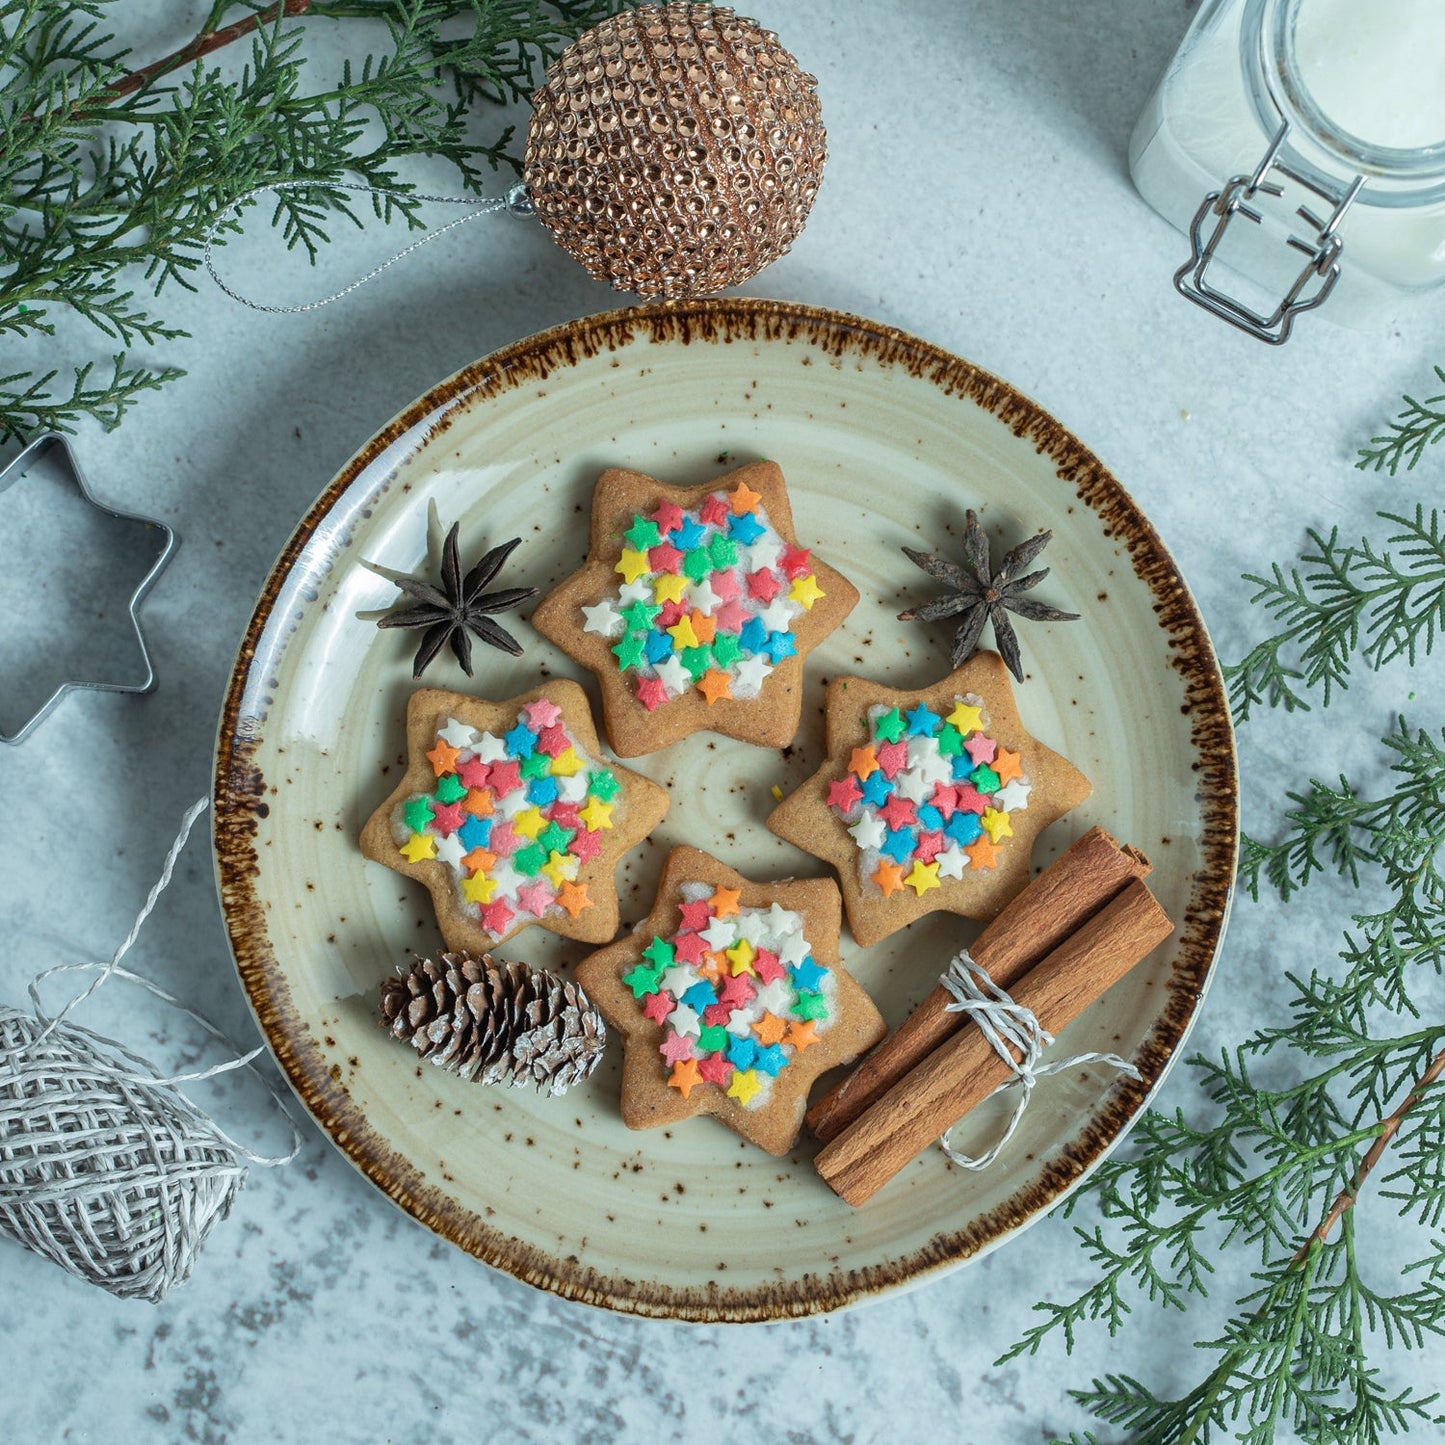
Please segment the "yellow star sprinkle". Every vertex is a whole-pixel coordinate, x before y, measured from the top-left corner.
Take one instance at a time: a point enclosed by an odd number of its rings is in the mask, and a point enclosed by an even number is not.
[[[414,834],[399,850],[412,863],[436,858],[435,838],[429,834]]]
[[[462,889],[466,901],[483,905],[491,903],[497,884],[495,879],[483,873],[476,873],[464,881]]]
[[[624,549],[613,570],[622,575],[626,584],[651,571],[649,562],[645,553],[631,549]]]
[[[743,938],[732,947],[726,950],[726,954],[730,962],[732,974],[736,975],[753,971],[752,966],[755,955],[755,951],[747,939]]]
[[[806,574],[793,581],[789,594],[791,600],[802,605],[806,610],[811,610],[815,602],[825,596],[812,574]]]
[[[758,1092],[761,1086],[755,1070],[735,1070],[726,1094],[746,1106]]]
[[[1002,837],[1013,837],[1013,832],[1010,818],[1008,813],[992,808],[986,808],[980,818],[981,825],[987,833],[991,843],[997,844]]]
[[[578,816],[589,832],[612,828],[611,815],[614,806],[603,802],[594,795],[580,811]]]
[[[940,887],[938,879],[939,865],[935,863],[925,865],[916,859],[905,881],[906,885],[914,889],[916,896],[921,897],[927,890]]]
[[[512,821],[513,832],[534,840],[547,825],[540,809],[534,806],[526,809],[516,815]]]
[[[982,728],[982,709],[978,706],[968,704],[960,700],[948,716],[946,721],[955,727],[959,733],[965,736]]]
[[[665,630],[674,638],[674,650],[697,647],[699,643],[694,631],[690,615],[685,615],[673,626]]]
[[[560,889],[563,883],[575,879],[580,867],[580,860],[571,854],[563,854],[556,851],[551,851],[548,862],[539,870],[549,879],[555,889]]]
[[[680,574],[660,574],[654,580],[654,601],[661,605],[671,602],[678,602],[682,600],[688,585],[688,577]]]
[[[552,759],[549,772],[553,775],[569,777],[574,775],[582,769],[585,764],[574,748],[570,745]]]

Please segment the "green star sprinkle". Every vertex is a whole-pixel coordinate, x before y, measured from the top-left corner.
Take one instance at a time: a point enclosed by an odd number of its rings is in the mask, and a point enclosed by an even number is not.
[[[638,631],[631,631],[624,636],[622,640],[611,648],[618,661],[619,668],[623,670],[640,667],[644,658],[645,633]]]
[[[547,776],[551,760],[546,754],[539,751],[533,753],[523,760],[518,773],[523,780],[530,780]]]
[[[972,781],[974,786],[979,793],[987,796],[998,792],[1002,786],[1001,780],[996,772],[986,765],[981,765],[972,772]]]
[[[511,859],[512,864],[519,872],[528,877],[535,877],[548,862],[548,852],[535,841],[514,853]]]
[[[649,604],[640,600],[633,603],[620,613],[630,630],[645,634],[662,610],[661,605]]]
[[[617,795],[620,786],[614,774],[607,770],[600,770],[589,773],[588,792],[604,802],[609,802]]]
[[[700,582],[714,569],[708,552],[705,548],[698,548],[685,555],[682,566],[683,573],[693,582]]]
[[[554,852],[565,855],[575,831],[564,827],[554,821],[549,823],[545,830],[535,840],[549,855]]]
[[[827,1018],[827,1006],[825,996],[820,992],[805,990],[798,990],[791,1012],[797,1017],[804,1020],[820,1020]]]
[[[443,804],[449,804],[459,801],[467,795],[467,789],[455,774],[449,773],[442,776],[437,783],[434,796]]]
[[[630,988],[636,1000],[659,991],[661,972],[660,968],[639,964],[622,977],[622,982]]]
[[[426,797],[416,797],[405,805],[403,814],[406,825],[411,832],[419,834],[425,831],[433,816],[431,800]]]
[[[952,757],[961,755],[963,748],[963,736],[952,724],[945,723],[937,735],[937,743],[941,757]]]
[[[713,657],[719,667],[726,670],[741,657],[742,650],[736,634],[718,631],[711,646]]]
[[[675,961],[675,950],[671,943],[659,937],[654,937],[652,941],[643,951],[643,957],[648,958],[658,969],[665,969],[672,966]]]
[[[661,535],[656,523],[644,517],[635,515],[632,526],[623,534],[631,548],[640,552],[646,552],[660,544]]]
[[[906,732],[906,724],[899,709],[895,707],[879,717],[875,724],[875,736],[888,742],[898,742]]]
[[[715,570],[726,570],[736,565],[738,558],[737,544],[730,538],[718,533],[713,538],[707,550]]]
[[[720,1025],[712,1025],[701,1028],[697,1046],[700,1051],[708,1053],[718,1053],[723,1051],[727,1048],[730,1037],[726,1028]]]
[[[693,682],[697,681],[712,667],[712,652],[710,647],[701,646],[692,648],[684,648],[679,655],[682,664],[688,671]]]

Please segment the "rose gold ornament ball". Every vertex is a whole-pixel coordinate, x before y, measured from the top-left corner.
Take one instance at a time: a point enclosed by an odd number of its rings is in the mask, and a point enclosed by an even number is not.
[[[701,296],[740,283],[786,252],[804,225],[821,180],[827,145],[814,81],[769,31],[721,6],[674,3],[639,7],[606,20],[579,38],[549,69],[546,84],[534,94],[523,178],[536,213],[560,244],[596,277],[648,299]]]

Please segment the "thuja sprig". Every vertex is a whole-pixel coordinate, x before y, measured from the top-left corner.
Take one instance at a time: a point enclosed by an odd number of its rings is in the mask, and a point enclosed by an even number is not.
[[[1308,709],[1312,692],[1327,706],[1337,690],[1347,689],[1350,670],[1356,659],[1372,672],[1401,659],[1411,664],[1430,652],[1445,621],[1445,534],[1438,511],[1417,505],[1412,516],[1380,512],[1379,519],[1394,528],[1379,545],[1367,536],[1355,544],[1341,544],[1337,528],[1326,535],[1310,530],[1311,547],[1295,567],[1274,566],[1269,576],[1246,575],[1257,589],[1251,598],[1276,623],[1276,632],[1256,645],[1241,661],[1224,669],[1235,720],[1245,721],[1257,705],[1283,706],[1287,710]]]
[[[1141,1304],[1179,1310],[1208,1294],[1215,1261],[1226,1248],[1253,1252],[1255,1283],[1219,1336],[1200,1345],[1214,1357],[1200,1381],[1177,1397],[1161,1397],[1137,1378],[1111,1374],[1074,1396],[1137,1445],[1170,1445],[1233,1438],[1266,1445],[1285,1424],[1308,1442],[1368,1441],[1441,1420],[1436,1394],[1387,1389],[1371,1356],[1382,1348],[1418,1349],[1445,1333],[1445,1241],[1434,1239],[1395,1276],[1376,1281],[1360,1259],[1354,1211],[1382,1199],[1426,1230],[1438,1230],[1445,1214],[1445,1021],[1419,1004],[1423,984],[1445,972],[1445,889],[1440,856],[1445,839],[1445,746],[1401,721],[1382,742],[1394,757],[1391,791],[1368,800],[1347,780],[1294,797],[1285,839],[1268,849],[1255,844],[1252,881],[1292,893],[1326,870],[1359,880],[1367,869],[1388,885],[1390,902],[1377,912],[1355,914],[1337,966],[1286,977],[1288,1015],[1217,1058],[1190,1061],[1210,1104],[1211,1122],[1194,1124],[1183,1110],[1144,1115],[1123,1152],[1106,1161],[1063,1212],[1096,1211],[1096,1222],[1075,1231],[1098,1276],[1078,1297],[1036,1305],[1042,1317],[1003,1358],[1035,1353],[1055,1333],[1070,1347],[1079,1329],[1096,1322],[1117,1333]],[[1251,1071],[1264,1055],[1282,1086],[1268,1087]]]
[[[113,427],[140,395],[180,376],[174,365],[134,359],[133,349],[172,342],[184,335],[136,295],[191,284],[207,234],[227,205],[269,181],[315,180],[315,184],[273,194],[270,205],[287,243],[315,257],[337,219],[360,224],[353,195],[332,184],[343,179],[393,191],[410,189],[398,166],[409,156],[428,155],[450,164],[463,191],[480,192],[500,166],[519,167],[510,127],[488,142],[474,136],[477,106],[524,97],[568,40],[618,6],[614,0],[215,0],[195,37],[172,53],[137,64],[141,36],[122,41],[106,26],[117,0],[0,0],[0,338],[35,341],[56,336],[54,316],[63,307],[121,350],[103,375],[90,355],[63,366],[54,359],[0,376],[0,440],[44,429],[71,431],[83,416]],[[342,32],[356,41],[336,76],[321,74],[303,53],[306,25],[317,19],[375,21]],[[405,194],[374,197],[374,215],[420,227],[422,202]],[[245,63],[223,68],[211,57],[236,44],[247,50]],[[220,229],[220,239],[241,227],[234,215]]]
[[[1372,437],[1370,446],[1360,450],[1357,467],[1361,469],[1385,470],[1395,476],[1402,463],[1407,471],[1412,470],[1420,460],[1427,446],[1445,439],[1445,392],[1420,401],[1406,394],[1403,399],[1404,406],[1385,434]],[[1445,384],[1445,368],[1437,366],[1434,370],[1437,378]]]

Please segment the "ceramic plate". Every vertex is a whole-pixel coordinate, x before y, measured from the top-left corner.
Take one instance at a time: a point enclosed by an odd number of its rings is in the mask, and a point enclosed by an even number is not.
[[[1011,1237],[1081,1180],[1144,1105],[1190,1026],[1223,932],[1234,862],[1237,796],[1231,733],[1216,663],[1192,599],[1151,525],[1098,460],[1042,410],[1001,381],[923,342],[856,318],[767,301],[725,300],[591,317],[503,350],[444,382],[382,431],[320,496],[275,566],[247,634],[225,703],[216,766],[216,853],[222,901],[241,979],[276,1057],[310,1112],[351,1161],[403,1209],[480,1259],[563,1296],[638,1314],[708,1320],[761,1320],[830,1310],[960,1264]],[[1121,1051],[1138,1062],[1143,1082],[1116,1082],[1092,1067],[1047,1079],[1005,1156],[987,1173],[964,1175],[931,1149],[858,1211],[836,1199],[813,1172],[809,1142],[775,1160],[707,1118],[662,1131],[629,1133],[618,1114],[619,1047],[586,1084],[559,1099],[459,1082],[382,1035],[374,1018],[378,983],[411,953],[438,947],[423,889],[359,855],[356,835],[399,775],[413,634],[380,631],[357,614],[391,605],[396,592],[360,559],[411,572],[425,566],[427,502],[460,524],[464,555],[521,535],[503,583],[551,587],[583,560],[592,482],[614,464],[692,485],[760,456],[780,463],[789,482],[799,537],[857,584],[864,601],[809,662],[802,732],[780,753],[701,734],[632,764],[671,790],[669,817],[619,871],[624,923],[645,916],[666,849],[692,842],[756,879],[822,871],[763,828],[777,788],[787,792],[819,764],[824,681],[846,670],[917,688],[947,673],[949,627],[898,623],[895,614],[934,585],[900,555],[901,544],[956,551],[965,507],[978,508],[998,546],[1053,527],[1045,600],[1084,615],[1080,623],[1025,626],[1021,714],[1030,731],[1085,770],[1095,785],[1089,802],[1043,835],[1034,862],[1041,866],[1095,822],[1152,855],[1151,885],[1177,925],[1176,936],[1061,1036],[1060,1049]],[[894,1024],[925,994],[974,926],[937,914],[865,952],[844,935],[844,961]],[[446,655],[425,680],[501,700],[574,666],[518,620],[522,658],[485,650],[471,685]],[[533,927],[500,951],[540,965],[567,968],[586,950]],[[957,1146],[982,1145],[1001,1118],[996,1099],[954,1133]]]

